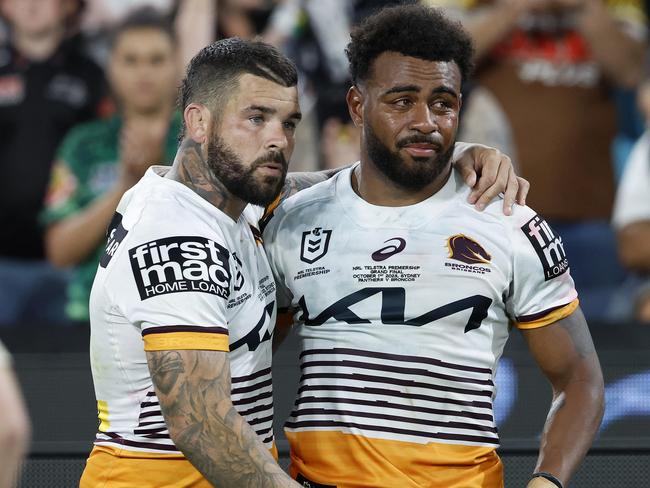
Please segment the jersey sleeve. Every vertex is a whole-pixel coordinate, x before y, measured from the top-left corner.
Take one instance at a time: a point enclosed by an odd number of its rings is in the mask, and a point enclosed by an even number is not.
[[[279,314],[285,312],[291,307],[293,296],[288,285],[285,274],[285,266],[283,266],[283,245],[281,241],[281,223],[284,219],[282,209],[274,209],[274,213],[266,223],[263,234],[264,243],[264,247],[276,284],[276,297]]]
[[[562,238],[554,232],[546,221],[529,208],[518,208],[513,218],[509,220],[514,225],[510,228],[512,245],[512,278],[508,297],[506,303],[509,313],[519,329],[531,329],[548,325],[569,315],[578,307],[577,293],[569,271],[569,264],[563,246]]]
[[[129,323],[133,324],[142,335],[145,351],[193,349],[202,350],[229,351],[228,314],[228,300],[232,290],[231,281],[232,255],[222,234],[217,230],[209,229],[207,225],[197,226],[188,225],[193,220],[188,217],[184,219],[182,214],[170,217],[167,210],[167,221],[163,224],[164,208],[157,223],[136,225],[137,235],[130,236],[119,258],[119,265],[112,269],[110,283],[116,304]],[[167,231],[158,229],[163,226]]]

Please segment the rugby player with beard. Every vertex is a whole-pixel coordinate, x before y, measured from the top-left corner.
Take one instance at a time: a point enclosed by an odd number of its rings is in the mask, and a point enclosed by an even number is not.
[[[462,98],[461,85],[471,74],[472,42],[463,29],[436,10],[420,6],[403,6],[382,10],[354,29],[347,51],[353,82],[346,99],[353,122],[361,129],[361,162],[279,204],[264,232],[265,248],[276,278],[279,311],[286,311],[297,327],[302,375],[294,408],[284,428],[291,447],[290,475],[306,486],[349,488],[494,488],[503,487],[503,466],[496,452],[499,441],[492,408],[496,367],[513,324],[521,331],[537,364],[553,386],[553,398],[542,437],[537,465],[527,486],[557,488],[567,484],[591,445],[603,415],[603,380],[598,359],[568,269],[561,238],[530,208],[517,205],[511,215],[504,215],[498,198],[481,213],[467,203],[468,189],[451,168]]]
[[[122,197],[108,232],[108,243],[100,262],[90,298],[91,358],[100,424],[80,487],[132,488],[136,487],[280,487],[299,486],[276,464],[277,452],[274,445],[271,369],[271,342],[276,318],[275,287],[258,226],[263,207],[328,175],[295,175],[285,180],[288,162],[294,146],[294,132],[300,117],[295,66],[275,49],[262,43],[228,39],[207,46],[190,62],[180,95],[184,126],[180,145],[172,168],[154,166]],[[515,183],[507,192],[514,200],[517,185],[508,159],[489,149],[469,148],[463,153],[465,173],[471,180],[473,160],[487,177],[477,183],[475,199],[505,189],[505,182]]]

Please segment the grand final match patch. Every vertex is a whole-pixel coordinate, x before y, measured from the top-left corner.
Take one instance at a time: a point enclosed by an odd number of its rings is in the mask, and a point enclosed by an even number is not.
[[[522,230],[535,250],[540,260],[544,271],[545,281],[552,279],[565,273],[569,268],[561,237],[555,234],[547,222],[537,214],[520,228]]]
[[[230,294],[230,285],[231,275],[229,263],[229,250],[212,240],[196,236],[175,236],[145,243],[129,250],[129,255],[132,269],[141,299],[144,300],[155,296],[179,292],[202,292],[212,294],[227,299]]]

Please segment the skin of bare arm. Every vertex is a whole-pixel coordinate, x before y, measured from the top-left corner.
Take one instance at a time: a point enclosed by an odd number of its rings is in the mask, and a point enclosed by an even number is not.
[[[521,15],[530,7],[528,6],[535,4],[534,0],[504,0],[495,2],[489,6],[477,12],[466,15],[463,21],[464,26],[468,31],[472,37],[476,54],[476,59],[481,60],[499,42],[512,31]]]
[[[117,183],[112,189],[97,199],[81,212],[77,214],[48,226],[45,236],[45,246],[48,260],[56,266],[63,267],[76,265],[88,258],[106,238],[106,229],[109,224],[121,197],[128,187]]]
[[[228,353],[219,351],[183,350],[147,351],[147,361],[160,406],[171,437],[177,447],[208,481],[221,488],[274,488],[299,486],[279,466],[248,423],[236,411],[231,401],[231,378]]]
[[[215,37],[215,27],[217,24],[217,3],[212,0],[181,0],[178,4],[178,10],[174,26],[179,44],[178,51],[178,71],[179,81],[181,79],[186,67],[194,55],[207,45],[214,41]]]
[[[645,41],[634,38],[625,31],[621,24],[609,11],[604,1],[592,0],[563,0],[571,4],[576,3],[579,14],[578,28],[587,40],[593,56],[611,80],[622,86],[632,88],[640,82],[644,73],[643,62],[647,46]]]
[[[524,206],[530,186],[528,181],[516,175],[510,158],[496,149],[483,145],[457,142],[453,155],[454,168],[459,171],[464,180],[473,190],[469,197],[470,203],[477,204],[477,209],[482,210],[494,197],[504,192],[504,214],[509,215],[514,202]],[[316,172],[300,172],[288,174],[281,194],[283,199],[292,195],[315,184],[326,180],[347,167],[343,167]]]
[[[646,47],[646,43],[629,35],[618,20],[609,11],[603,0],[500,0],[476,13],[468,16],[464,22],[465,26],[473,38],[478,60],[486,55],[494,46],[508,35],[525,12],[533,12],[537,9],[562,8],[571,13],[577,13],[577,28],[587,41],[593,57],[611,79],[622,86],[633,87],[641,80],[643,73],[643,58]]]
[[[600,425],[604,409],[604,384],[599,361],[584,316],[579,308],[573,314],[548,326],[522,331],[531,353],[542,371],[552,385],[553,398],[542,436],[539,455],[535,470],[552,474],[566,486],[587,452]],[[539,485],[542,481],[534,478],[527,487]]]
[[[641,244],[650,242],[650,221],[638,221],[630,224],[619,230],[617,234],[619,254],[621,261],[627,268],[645,273],[650,272],[650,246]]]
[[[25,407],[15,376],[10,368],[0,366],[0,404],[0,410],[2,414],[0,421],[0,461],[0,488],[9,488],[15,486],[21,463],[24,458],[28,448],[30,435],[30,426]]]

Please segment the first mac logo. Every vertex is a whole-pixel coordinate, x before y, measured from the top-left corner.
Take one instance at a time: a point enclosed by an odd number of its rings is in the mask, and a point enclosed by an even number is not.
[[[214,241],[198,236],[180,236],[161,239],[143,244],[129,250],[130,261],[140,296],[142,300],[169,293],[184,292],[204,292],[225,298],[229,298],[231,276],[229,262],[229,251]]]

